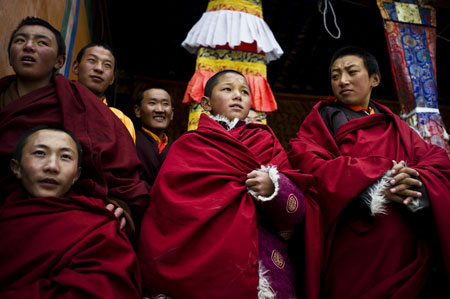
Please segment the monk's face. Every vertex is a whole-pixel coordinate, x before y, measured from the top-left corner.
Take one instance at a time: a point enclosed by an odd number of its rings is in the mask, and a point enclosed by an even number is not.
[[[378,85],[380,81],[380,77],[379,74],[374,74],[369,77],[367,69],[364,64],[363,59],[358,56],[352,55],[346,55],[335,60],[331,68],[331,84],[333,92],[337,99],[341,102],[348,105],[358,105],[367,108],[370,100],[372,88]]]
[[[140,119],[143,127],[151,131],[160,137],[162,137],[163,133],[168,127],[170,123],[173,119],[173,109],[170,96],[164,89],[156,88],[152,88],[147,90],[143,93],[143,97],[140,106],[135,105],[135,113],[136,117]]]
[[[95,46],[86,49],[79,63],[75,60],[72,70],[74,74],[78,76],[78,80],[95,94],[99,97],[102,97],[109,86],[113,84],[115,78],[114,73],[115,58],[110,51],[100,46]]]
[[[65,59],[64,55],[58,55],[58,47],[55,35],[46,27],[38,25],[25,25],[20,28],[13,37],[9,54],[10,64],[20,79],[34,81],[49,81],[55,70],[59,69],[63,66]]]
[[[254,123],[263,124],[262,118],[260,116],[256,111],[252,110],[250,110],[246,119],[247,119],[248,123]]]
[[[11,168],[17,178],[22,180],[23,185],[31,197],[63,197],[80,176],[81,169],[78,165],[78,153],[76,145],[72,137],[65,132],[45,129],[40,130],[29,136],[22,150],[22,156],[21,161],[11,160]]]
[[[213,115],[222,115],[226,117],[230,120],[237,118],[243,121],[247,116],[251,106],[251,97],[250,88],[244,76],[231,72],[223,75],[219,78],[217,83],[212,90],[211,97],[209,98],[205,96],[202,99],[202,106],[206,111],[210,111]]]

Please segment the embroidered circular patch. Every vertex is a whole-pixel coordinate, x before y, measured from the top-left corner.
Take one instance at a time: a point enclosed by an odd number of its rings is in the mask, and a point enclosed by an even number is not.
[[[271,257],[272,261],[275,265],[277,267],[280,269],[283,269],[285,265],[285,262],[283,257],[277,250],[273,250],[272,253]]]
[[[298,201],[297,197],[293,194],[291,193],[288,197],[288,199],[286,205],[286,209],[288,213],[293,213],[297,211],[298,207]]]

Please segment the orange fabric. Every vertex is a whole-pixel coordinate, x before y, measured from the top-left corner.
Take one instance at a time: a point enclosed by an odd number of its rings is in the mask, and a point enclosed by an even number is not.
[[[160,139],[157,135],[143,127],[141,127],[142,130],[156,141],[158,145],[158,150],[160,155],[161,153],[167,145],[168,143],[168,138],[166,134],[164,132],[164,135],[162,139]]]
[[[370,115],[374,114],[375,113],[373,108],[369,106],[367,109],[361,106],[357,105],[345,105],[345,106],[353,111],[358,112],[362,110],[363,111],[364,111]]]
[[[373,108],[369,106],[368,108],[365,108],[361,106],[357,105],[348,105],[341,103],[344,106],[350,109],[355,112],[364,111],[369,115],[375,114],[375,112]],[[339,100],[335,97],[329,97],[326,99],[331,100],[334,102],[336,102]]]
[[[135,144],[136,144],[136,136],[135,132],[134,125],[130,118],[126,115],[120,110],[116,108],[112,107],[109,107],[105,96],[101,100],[122,122],[125,126],[129,132]]]
[[[260,76],[244,75],[246,78],[251,89],[251,96],[252,106],[255,110],[263,112],[272,112],[277,110],[277,103],[270,87],[266,79]],[[204,70],[197,70],[189,82],[183,99],[183,104],[188,104],[194,102],[200,102],[204,92],[205,83],[216,73]]]

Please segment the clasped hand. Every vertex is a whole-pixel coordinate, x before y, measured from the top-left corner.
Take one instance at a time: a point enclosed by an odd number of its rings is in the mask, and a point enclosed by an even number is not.
[[[267,172],[259,171],[260,170],[255,170],[247,174],[247,179],[245,183],[249,190],[251,190],[257,194],[259,196],[268,197],[273,194],[275,190],[275,186]]]
[[[407,206],[414,198],[419,198],[422,196],[422,192],[415,191],[411,188],[416,187],[421,187],[422,185],[421,181],[418,179],[419,173],[414,169],[407,167],[405,162],[403,160],[398,163],[395,161],[393,161],[393,166],[391,170],[392,178],[389,182],[390,186],[385,190],[385,194],[386,198],[393,202],[402,203]]]

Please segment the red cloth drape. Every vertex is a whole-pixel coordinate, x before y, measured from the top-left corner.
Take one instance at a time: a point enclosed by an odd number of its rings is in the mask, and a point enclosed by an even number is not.
[[[429,245],[418,239],[404,218],[398,211],[401,207],[392,204],[388,205],[388,214],[373,217],[373,224],[367,228],[358,222],[338,227],[341,212],[355,197],[378,180],[392,165],[392,160],[405,160],[408,166],[418,170],[428,192],[448,274],[450,269],[450,221],[450,162],[444,150],[436,146],[427,144],[411,129],[385,106],[374,103],[383,113],[368,116],[350,121],[342,125],[335,137],[331,136],[320,115],[319,111],[322,106],[327,105],[327,101],[322,101],[315,106],[312,112],[303,122],[298,134],[290,143],[292,149],[289,155],[293,167],[315,175],[317,179],[318,200],[323,213],[326,245],[326,257],[323,267],[325,278],[326,295],[335,296],[343,295],[346,287],[357,293],[347,292],[345,296],[349,298],[361,295],[358,291],[364,290],[363,294],[368,298],[405,297],[415,296],[426,280],[426,264],[429,257]],[[361,234],[354,238],[356,230]]]
[[[140,277],[135,255],[131,244],[124,232],[120,230],[117,218],[104,207],[103,200],[72,195],[65,198],[30,198],[19,200],[9,199],[0,211],[0,298],[140,298]],[[9,196],[16,198],[23,198],[20,189]]]
[[[27,130],[41,124],[60,125],[73,132],[80,142],[83,148],[82,175],[74,187],[74,191],[78,194],[104,199],[108,196],[124,200],[138,213],[144,209],[148,201],[148,192],[143,181],[139,177],[139,170],[140,164],[132,138],[123,124],[96,96],[85,87],[76,81],[69,81],[61,75],[55,75],[51,84],[22,96],[2,109],[0,113],[0,139],[2,143],[0,150],[0,159],[1,165],[8,165],[19,137]],[[0,190],[2,194],[7,194],[16,189],[18,184],[8,167],[3,167],[0,171]],[[0,79],[0,90],[6,89],[16,76],[11,76]]]
[[[297,173],[291,170],[286,154],[271,130],[267,126],[255,125],[247,125],[228,131],[209,117],[202,114],[198,130],[187,132],[174,143],[162,167],[151,193],[151,202],[142,222],[142,229],[138,249],[143,277],[143,287],[173,296],[187,298],[256,298],[258,281],[258,257],[257,222],[254,203],[245,186],[246,175],[253,170],[268,164],[274,165],[307,192],[311,185],[311,177]],[[319,244],[319,236],[315,235],[311,237],[311,244]],[[319,259],[316,251],[315,261]]]

